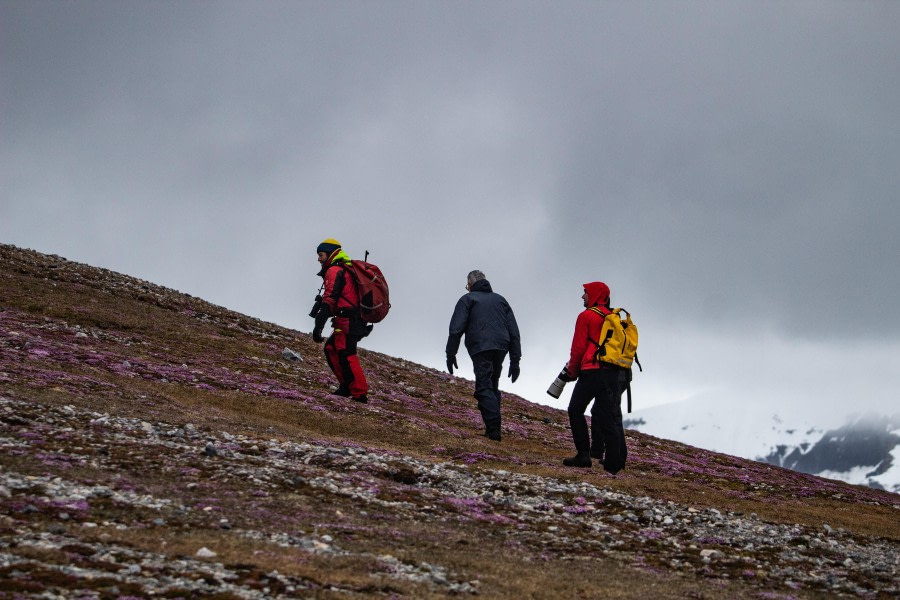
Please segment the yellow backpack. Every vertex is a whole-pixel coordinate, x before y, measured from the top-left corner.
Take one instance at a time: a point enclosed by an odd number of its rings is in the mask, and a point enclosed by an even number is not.
[[[594,362],[603,362],[624,368],[631,368],[636,356],[638,341],[638,331],[631,319],[630,313],[626,310],[621,308],[613,309],[609,314],[605,314],[596,306],[589,309],[604,317],[604,321],[599,341],[590,340],[598,346],[594,358]],[[624,312],[625,320],[620,317]]]
[[[642,372],[642,367],[637,357],[638,337],[638,330],[627,310],[620,308],[616,308],[606,315],[596,306],[589,309],[605,317],[599,341],[589,340],[598,346],[594,356],[594,362],[602,362],[628,370],[627,382],[628,404],[628,412],[631,413],[631,390],[630,386],[632,365],[636,363]],[[626,316],[622,320],[622,314]]]

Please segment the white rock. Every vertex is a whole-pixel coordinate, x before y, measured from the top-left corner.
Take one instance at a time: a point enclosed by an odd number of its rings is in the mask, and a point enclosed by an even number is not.
[[[210,558],[218,556],[215,552],[205,547],[201,547],[196,553],[196,556],[200,558]]]
[[[288,348],[284,348],[282,352],[282,358],[289,360],[298,362],[302,362],[302,358],[299,354],[292,350]]]

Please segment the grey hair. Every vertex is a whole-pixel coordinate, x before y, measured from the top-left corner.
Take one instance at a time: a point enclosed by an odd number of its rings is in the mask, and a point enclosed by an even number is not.
[[[472,285],[477,281],[486,279],[486,278],[483,272],[479,270],[472,270],[467,276],[467,281],[468,285]]]

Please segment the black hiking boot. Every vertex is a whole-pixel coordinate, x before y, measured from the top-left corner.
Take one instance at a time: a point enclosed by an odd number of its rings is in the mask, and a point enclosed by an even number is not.
[[[590,468],[592,464],[591,458],[589,452],[578,452],[575,456],[563,459],[563,466],[585,468]]]
[[[492,421],[485,424],[485,430],[483,435],[488,438],[495,441],[501,441],[501,427],[499,421]]]
[[[331,394],[334,395],[344,397],[350,397],[351,393],[348,386],[342,384],[335,389]]]
[[[353,401],[354,401],[365,404],[368,403],[368,399],[366,395],[360,395],[362,396],[351,397]]]
[[[621,467],[615,468],[608,468],[604,463],[603,467],[605,471],[611,475],[615,475],[626,467],[623,464]]]
[[[600,450],[591,449],[590,452],[590,457],[594,459],[596,459],[602,462],[604,458],[604,451]]]

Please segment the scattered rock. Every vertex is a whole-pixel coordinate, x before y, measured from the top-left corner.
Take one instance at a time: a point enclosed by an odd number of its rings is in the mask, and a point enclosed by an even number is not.
[[[281,355],[283,359],[289,360],[293,362],[302,362],[302,358],[301,355],[292,350],[288,348],[284,348]]]

